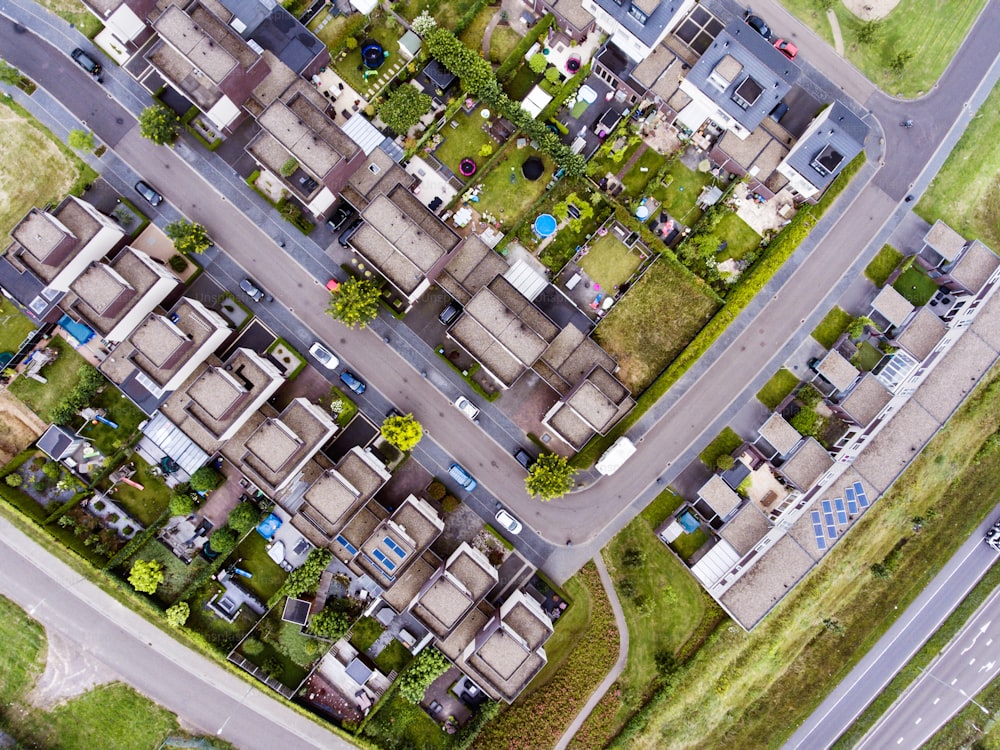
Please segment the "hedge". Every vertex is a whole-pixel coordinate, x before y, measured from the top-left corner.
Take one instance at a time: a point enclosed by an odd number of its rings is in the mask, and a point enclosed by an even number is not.
[[[520,41],[500,67],[496,71],[495,76],[499,82],[504,83],[513,76],[527,52],[550,27],[554,24],[555,18],[553,14],[549,13],[544,16]]]

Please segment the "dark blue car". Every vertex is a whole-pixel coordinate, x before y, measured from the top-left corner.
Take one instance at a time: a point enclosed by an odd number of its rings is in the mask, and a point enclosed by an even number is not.
[[[366,389],[366,384],[349,371],[346,371],[340,374],[340,380],[352,391],[359,395],[364,393]]]

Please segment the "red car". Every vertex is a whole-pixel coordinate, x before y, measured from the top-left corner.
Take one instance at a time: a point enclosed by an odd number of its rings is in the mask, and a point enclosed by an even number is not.
[[[798,52],[798,47],[786,39],[779,38],[774,42],[773,46],[780,52],[790,60],[793,60],[796,56]]]

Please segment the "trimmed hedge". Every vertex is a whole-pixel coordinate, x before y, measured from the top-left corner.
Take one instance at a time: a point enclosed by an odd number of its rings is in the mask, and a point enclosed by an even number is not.
[[[541,35],[547,31],[555,22],[554,14],[548,13],[521,39],[507,58],[496,71],[495,76],[499,82],[504,83],[512,77],[529,49],[537,42]]]

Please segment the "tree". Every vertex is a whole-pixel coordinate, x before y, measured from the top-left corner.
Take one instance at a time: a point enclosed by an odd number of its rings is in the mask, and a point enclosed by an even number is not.
[[[567,459],[554,453],[546,453],[539,456],[538,460],[533,464],[525,481],[526,488],[529,495],[546,501],[560,497],[568,493],[573,486],[573,480],[576,470],[569,465]]]
[[[158,561],[139,559],[133,563],[128,579],[136,591],[152,595],[165,578],[164,565]]]
[[[311,618],[308,629],[315,635],[332,640],[337,640],[345,634],[350,626],[350,621],[346,613],[329,607],[326,607]]]
[[[312,549],[302,565],[291,572],[276,594],[267,602],[271,607],[278,602],[282,596],[297,597],[303,594],[314,593],[318,586],[320,578],[332,559],[332,553],[325,549]]]
[[[176,493],[171,496],[168,506],[171,516],[186,516],[191,514],[195,510],[196,504],[195,498],[189,493]]]
[[[398,134],[404,135],[430,110],[432,103],[431,97],[409,84],[402,84],[391,92],[386,100],[377,107],[378,117],[392,130]]]
[[[422,439],[422,425],[410,414],[405,415],[387,417],[381,427],[381,436],[392,445],[402,451],[407,452],[413,449]]]
[[[332,300],[326,312],[334,318],[350,328],[357,326],[364,328],[377,317],[379,309],[380,288],[373,280],[366,278],[350,278],[340,284],[338,291],[332,295]]]
[[[548,59],[543,53],[538,52],[529,59],[528,64],[530,70],[536,74],[542,74],[548,65]]]
[[[187,602],[181,601],[168,608],[165,613],[167,623],[173,627],[178,628],[182,627],[186,622],[190,614],[190,608]]]
[[[180,219],[167,225],[164,230],[165,234],[173,241],[174,247],[179,253],[187,255],[191,253],[200,254],[213,245],[213,243],[204,226],[184,219]]]
[[[437,27],[437,20],[425,9],[414,19],[411,25],[413,31],[422,37],[425,36]]]
[[[15,473],[8,474],[5,478],[5,482],[8,486],[13,487],[20,487],[24,482],[23,476],[15,472]]]
[[[175,140],[180,123],[179,119],[174,112],[162,105],[156,104],[144,109],[139,118],[140,129],[141,135],[159,145],[170,144]]]
[[[236,530],[227,525],[217,528],[211,535],[210,538],[211,549],[215,552],[222,554],[226,554],[234,549],[238,541],[240,536]]]
[[[423,699],[426,689],[442,674],[450,667],[450,663],[445,656],[434,647],[428,647],[421,651],[399,678],[399,694],[410,703],[417,704]]]
[[[902,75],[905,69],[914,56],[913,52],[909,50],[900,50],[890,61],[889,66],[890,70],[898,76]]]
[[[78,129],[70,130],[67,140],[68,145],[74,149],[82,151],[93,151],[95,147],[94,138],[92,133],[88,131]]]
[[[493,153],[494,149],[493,144],[487,143],[480,148],[479,152],[479,156],[484,158],[488,158]]]
[[[255,526],[259,522],[260,513],[256,507],[251,502],[241,502],[229,513],[227,521],[228,525],[235,530],[241,536]]]
[[[546,80],[553,84],[557,83],[561,77],[560,71],[554,66],[549,66],[545,71],[545,76]]]
[[[567,196],[565,200],[556,204],[553,208],[554,213],[560,221],[564,221],[568,219],[568,225],[571,230],[578,233],[583,227],[583,222],[593,217],[594,213],[594,209],[591,203],[579,197],[575,191]],[[575,208],[579,215],[574,217],[570,212],[571,205]]]
[[[862,25],[858,31],[857,38],[859,43],[865,45],[873,44],[881,38],[882,34],[882,25],[880,21],[876,20],[870,20]]]
[[[191,476],[189,484],[191,489],[197,492],[207,492],[212,490],[219,486],[225,477],[211,466],[203,466],[194,472]]]

